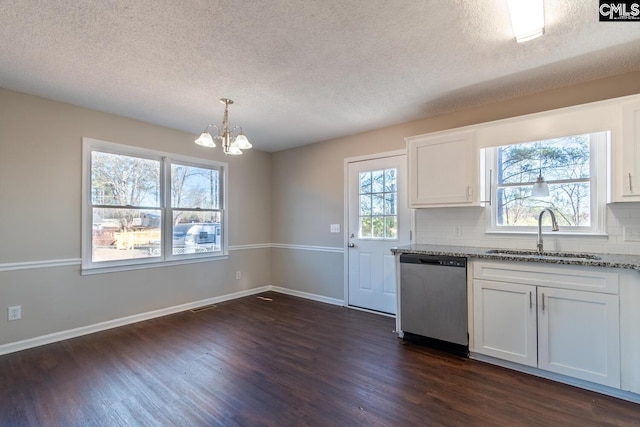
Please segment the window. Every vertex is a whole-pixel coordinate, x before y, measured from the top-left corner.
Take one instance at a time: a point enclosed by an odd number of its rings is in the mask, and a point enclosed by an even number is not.
[[[225,165],[200,159],[193,159],[84,138],[83,143],[83,269],[97,269],[217,257],[226,255],[224,197]]]
[[[561,232],[605,234],[604,222],[606,197],[606,150],[609,132],[567,136],[546,140],[507,145],[486,149],[486,168],[495,171],[492,175],[491,213],[488,231],[507,232],[520,232],[537,231],[538,216],[542,208],[551,208],[556,215]],[[540,174],[549,186],[549,197],[539,198],[531,196],[533,186]]]
[[[397,186],[396,182],[397,168],[360,172],[359,177],[359,238],[364,238],[392,240],[397,240]]]

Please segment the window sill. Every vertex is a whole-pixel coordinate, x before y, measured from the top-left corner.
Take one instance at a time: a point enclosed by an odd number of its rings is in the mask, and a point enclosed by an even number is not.
[[[608,237],[608,233],[604,232],[597,232],[593,231],[583,232],[572,232],[562,231],[554,232],[547,229],[543,229],[542,232],[545,237],[562,236],[571,236],[578,237],[576,236],[593,237]],[[484,234],[491,235],[518,235],[537,236],[538,232],[536,231],[512,231],[490,230],[486,230]]]
[[[227,253],[219,255],[207,257],[199,257],[176,260],[172,260],[135,264],[111,266],[99,267],[85,267],[81,268],[81,275],[89,275],[136,270],[163,267],[207,262],[214,261],[227,260],[229,257]]]

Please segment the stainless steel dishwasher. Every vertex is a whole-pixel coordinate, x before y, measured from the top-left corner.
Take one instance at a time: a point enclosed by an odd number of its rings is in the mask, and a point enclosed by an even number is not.
[[[429,344],[458,353],[468,354],[467,290],[466,279],[466,258],[412,254],[401,254],[400,259],[400,302],[400,324],[404,339],[419,338],[426,338]]]

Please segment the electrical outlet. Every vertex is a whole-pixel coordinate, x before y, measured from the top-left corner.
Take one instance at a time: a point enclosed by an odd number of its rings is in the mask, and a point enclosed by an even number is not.
[[[8,321],[18,320],[21,319],[21,306],[11,306],[13,307],[8,307]]]
[[[453,231],[453,236],[456,237],[461,237],[461,226],[454,226]]]
[[[241,273],[242,272],[238,271],[236,273],[236,280],[240,280],[241,278]]]
[[[640,242],[640,227],[631,227],[625,226],[624,229],[624,241],[639,242]]]

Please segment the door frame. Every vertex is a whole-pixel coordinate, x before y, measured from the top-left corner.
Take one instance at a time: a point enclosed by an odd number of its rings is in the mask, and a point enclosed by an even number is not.
[[[348,247],[349,235],[349,176],[348,172],[349,164],[358,162],[398,156],[407,155],[407,149],[396,150],[359,156],[344,158],[343,185],[344,187],[343,214],[343,277],[344,289],[343,306],[363,311],[366,311],[391,317],[396,317],[396,316],[366,309],[355,307],[349,305],[349,252]],[[415,216],[415,209],[408,208],[410,212],[410,239],[409,243],[414,242],[414,234],[416,217]],[[398,274],[396,271],[396,287],[398,282]],[[400,295],[396,291],[396,299]]]

